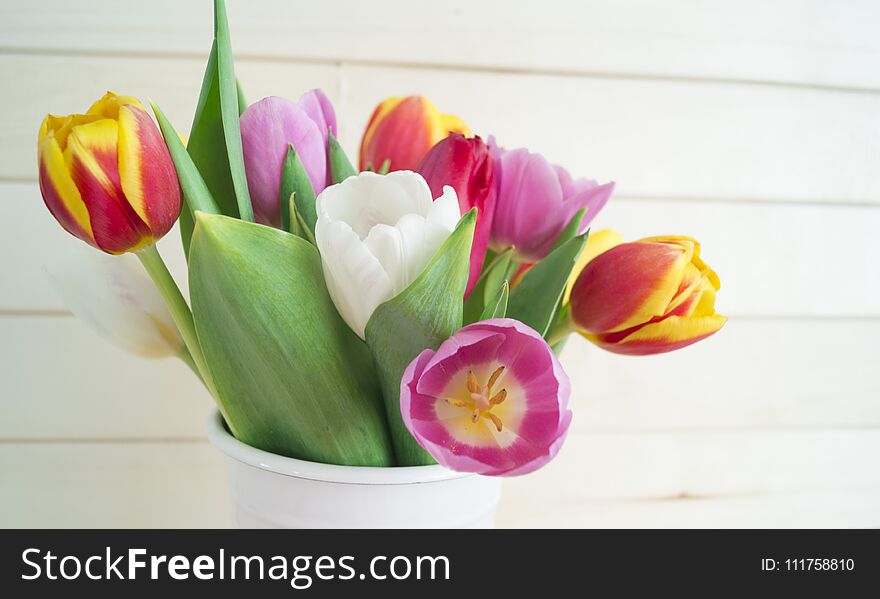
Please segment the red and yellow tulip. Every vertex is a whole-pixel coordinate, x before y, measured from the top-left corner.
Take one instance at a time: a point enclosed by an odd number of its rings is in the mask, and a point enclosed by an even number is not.
[[[584,266],[571,290],[569,306],[572,322],[585,337],[608,351],[623,354],[640,355],[661,353],[679,349],[703,339],[716,332],[726,323],[726,317],[715,313],[715,295],[720,287],[719,278],[700,257],[700,247],[695,239],[679,236],[649,237],[635,242],[614,245],[613,238],[605,238],[606,246]]]
[[[45,204],[64,229],[93,246],[111,254],[135,251],[152,244],[168,232],[180,214],[181,194],[175,168],[158,128],[137,99],[109,92],[90,107],[87,113],[64,116],[49,115],[42,121],[38,142],[39,184]]]
[[[359,163],[361,170],[380,170],[387,160],[389,165],[388,170],[415,170],[427,152],[438,142],[454,131],[467,136],[471,135],[467,126],[459,117],[440,113],[434,104],[426,98],[418,96],[388,98],[378,105],[372,114],[361,142]]]

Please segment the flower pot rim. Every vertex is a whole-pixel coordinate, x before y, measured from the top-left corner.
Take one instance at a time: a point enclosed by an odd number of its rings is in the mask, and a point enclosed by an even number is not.
[[[230,458],[259,469],[290,477],[332,483],[366,485],[401,485],[439,482],[478,475],[470,473],[456,472],[439,465],[394,467],[380,467],[346,466],[313,462],[283,456],[255,448],[236,439],[229,431],[219,410],[214,409],[207,420],[207,435],[211,443]]]

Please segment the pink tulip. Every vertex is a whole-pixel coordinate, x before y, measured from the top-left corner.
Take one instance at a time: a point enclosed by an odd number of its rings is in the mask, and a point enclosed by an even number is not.
[[[260,223],[276,226],[280,226],[280,185],[282,168],[290,143],[294,147],[304,167],[316,196],[330,183],[327,153],[328,130],[336,132],[336,119],[332,106],[321,90],[312,90],[303,95],[297,103],[275,96],[265,98],[248,107],[240,119],[243,152],[249,190],[256,219]]]
[[[580,223],[579,232],[584,233],[589,224],[610,198],[614,188],[614,182],[599,185],[596,181],[584,178],[574,180],[566,170],[550,163],[541,154],[531,153],[527,149],[503,150],[489,137],[489,146],[495,169],[495,183],[498,195],[490,242],[497,252],[513,246],[516,260],[522,262],[538,262],[549,252],[559,234],[580,209],[586,208],[586,213]]]
[[[487,475],[511,476],[525,474],[540,468],[555,456],[562,445],[571,420],[571,412],[568,408],[570,382],[550,347],[537,332],[518,321],[509,319],[493,319],[466,326],[442,343],[437,351],[426,349],[408,366],[402,378],[400,398],[403,421],[418,443],[442,465],[450,469]]]
[[[496,193],[494,187],[492,162],[486,144],[478,137],[468,138],[458,133],[452,133],[433,147],[423,159],[417,170],[426,180],[434,197],[442,197],[444,184],[455,188],[461,213],[464,214],[472,208],[477,207],[477,220],[471,252],[470,272],[465,297],[470,294],[480,275],[484,260],[495,210]]]

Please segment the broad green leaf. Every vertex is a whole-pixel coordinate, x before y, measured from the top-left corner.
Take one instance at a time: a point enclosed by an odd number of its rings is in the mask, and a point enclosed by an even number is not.
[[[215,15],[215,38],[210,51],[197,106],[187,146],[188,151],[220,208],[222,214],[236,217],[240,216],[236,191],[227,150],[227,139],[224,129],[224,120],[221,107],[221,92],[218,63],[217,19]],[[192,215],[184,210],[179,221],[184,251],[188,252],[193,225]],[[239,116],[246,108],[246,102],[241,88],[236,80],[235,84],[236,112]],[[240,129],[238,135],[238,145],[240,149]],[[236,115],[235,127],[238,128],[238,119]],[[228,41],[228,28],[225,40]],[[222,15],[225,21],[225,9]]]
[[[341,182],[350,176],[356,175],[357,171],[353,166],[339,143],[332,133],[328,131],[328,147],[329,163],[332,183],[336,184]]]
[[[215,200],[196,166],[187,152],[176,131],[160,108],[156,104],[151,102],[151,106],[158,122],[161,131],[175,167],[186,207],[182,212],[181,219],[185,213],[191,220],[193,211],[200,211],[217,215],[220,211]]]
[[[190,286],[196,330],[218,395],[219,406],[232,433],[242,442],[273,453],[311,461],[356,466],[390,466],[395,464],[378,383],[368,348],[341,320],[325,287],[320,257],[314,246],[286,232],[224,216],[197,213],[190,255]]]
[[[505,280],[494,299],[490,303],[489,301],[479,319],[481,321],[496,318],[503,318],[506,316],[509,294],[509,283]]]
[[[238,210],[228,161],[225,150],[225,139],[221,119],[219,93],[217,74],[217,46],[215,41],[211,49],[205,71],[199,99],[187,146],[187,151],[204,179],[222,214],[238,217]],[[180,228],[184,250],[188,252],[194,222],[191,214],[185,210],[180,217]]]
[[[541,336],[546,335],[552,322],[572,269],[586,242],[586,234],[571,239],[531,268],[511,291],[508,306],[508,317],[519,320],[537,331]]]
[[[239,97],[237,81],[234,72],[231,43],[224,0],[215,0],[215,44],[217,56],[217,84],[219,96],[220,112],[229,167],[239,215],[242,220],[253,221],[253,211],[248,189],[243,157],[242,143],[239,122]]]
[[[577,236],[580,228],[580,225],[587,210],[586,208],[582,208],[576,213],[556,239],[550,251],[552,252],[560,247],[569,240]]]
[[[402,375],[411,361],[425,349],[435,349],[462,326],[462,298],[467,284],[470,251],[476,217],[474,209],[463,216],[455,230],[441,247],[422,272],[402,293],[377,307],[366,327],[366,340],[377,366],[398,466],[430,465],[435,461],[414,439],[404,425],[400,412],[399,394]]]
[[[512,248],[491,257],[487,254],[488,265],[485,266],[477,283],[464,303],[464,323],[468,324],[478,321],[484,309],[497,295],[503,282],[508,278],[508,271],[511,264]]]
[[[282,229],[290,230],[291,216],[287,200],[293,194],[296,212],[307,225],[309,231],[313,237],[317,215],[315,203],[315,195],[310,181],[303,165],[295,150],[293,145],[289,145],[288,151],[284,160],[281,177],[280,196]]]

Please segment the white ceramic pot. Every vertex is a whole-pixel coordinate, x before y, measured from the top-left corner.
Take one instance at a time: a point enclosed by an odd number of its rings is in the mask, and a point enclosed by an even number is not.
[[[400,467],[385,468],[340,466],[309,462],[281,456],[254,448],[235,439],[228,431],[218,411],[208,420],[208,436],[211,442],[225,454],[236,523],[241,528],[493,528],[496,507],[500,497],[501,483],[500,479],[450,471],[440,466]]]

